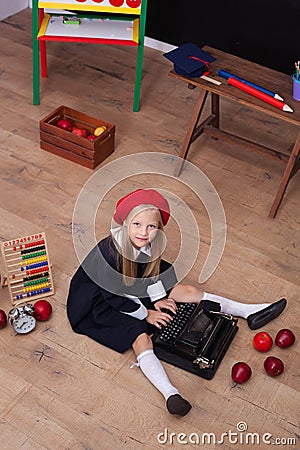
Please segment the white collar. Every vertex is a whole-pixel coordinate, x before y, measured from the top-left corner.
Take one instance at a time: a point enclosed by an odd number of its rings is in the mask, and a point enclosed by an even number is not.
[[[147,245],[140,248],[140,250],[136,249],[133,245],[132,247],[135,260],[138,258],[141,253],[145,254],[150,257],[151,257],[151,247],[148,243]],[[119,246],[121,247],[122,241],[122,228],[121,226],[119,227],[113,228],[110,230],[113,237]]]

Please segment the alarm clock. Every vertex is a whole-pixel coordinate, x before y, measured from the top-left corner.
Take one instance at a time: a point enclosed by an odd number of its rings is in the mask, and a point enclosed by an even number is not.
[[[30,332],[35,328],[36,324],[36,320],[33,315],[34,311],[34,306],[30,304],[26,304],[22,306],[17,306],[10,310],[8,314],[8,320],[17,334],[26,334]]]

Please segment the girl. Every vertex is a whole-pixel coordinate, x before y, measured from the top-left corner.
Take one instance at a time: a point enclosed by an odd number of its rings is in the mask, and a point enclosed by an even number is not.
[[[110,235],[102,240],[98,244],[88,255],[71,280],[67,304],[67,314],[73,330],[77,333],[86,335],[106,346],[121,353],[132,347],[137,359],[137,364],[148,379],[163,394],[169,413],[185,416],[191,408],[190,403],[183,398],[169,380],[166,372],[154,353],[151,337],[156,328],[161,328],[170,322],[177,309],[176,302],[189,302],[212,301],[220,303],[222,312],[247,319],[250,329],[257,329],[278,316],[286,306],[286,300],[282,299],[272,304],[244,304],[215,295],[203,292],[192,286],[178,283],[172,265],[164,260],[161,254],[165,246],[165,236],[162,230],[170,218],[170,209],[167,201],[158,191],[139,189],[118,200],[113,218],[113,224]]]

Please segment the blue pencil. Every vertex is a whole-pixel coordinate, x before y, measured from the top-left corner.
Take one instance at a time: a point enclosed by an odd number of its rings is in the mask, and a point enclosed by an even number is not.
[[[219,70],[218,73],[218,75],[226,79],[233,78],[234,78],[258,90],[279,100],[284,101],[283,98],[278,95],[278,94],[271,91],[258,85],[257,85],[246,80],[223,70]]]

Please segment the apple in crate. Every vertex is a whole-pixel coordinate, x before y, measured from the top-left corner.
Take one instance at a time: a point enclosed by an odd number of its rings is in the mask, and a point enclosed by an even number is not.
[[[107,127],[104,125],[99,127],[98,127],[94,130],[94,134],[96,137],[101,136],[99,135],[103,133],[106,131]]]
[[[74,134],[85,138],[89,135],[89,131],[85,129],[82,129],[77,127],[73,127],[72,130],[72,134]]]
[[[68,119],[64,118],[59,120],[58,119],[57,125],[58,127],[67,131],[72,131],[73,125],[71,121]]]

